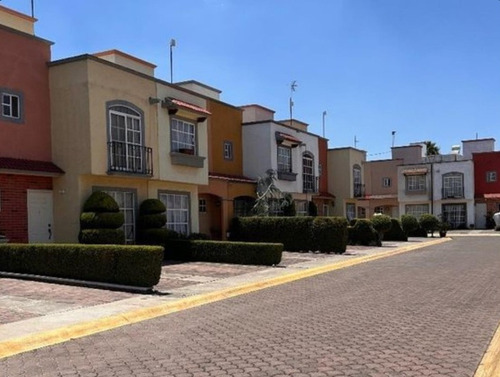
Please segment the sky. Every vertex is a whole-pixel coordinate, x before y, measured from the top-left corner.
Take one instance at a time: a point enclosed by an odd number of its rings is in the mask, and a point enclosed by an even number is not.
[[[323,114],[326,110],[325,132],[330,148],[352,146],[366,151],[370,160],[390,158],[390,147],[428,140],[435,142],[443,153],[449,153],[452,145],[461,144],[462,140],[493,137],[500,143],[500,0],[285,0],[35,0],[36,36],[53,41],[52,60],[116,48],[157,65],[156,77],[170,82],[169,41],[174,37],[173,60],[174,81],[196,80],[221,90],[221,100],[233,105],[258,104],[275,110],[275,120],[288,119],[292,81],[298,83],[293,95],[293,117],[309,124],[309,132],[323,135]],[[0,4],[31,15],[31,0],[1,0]]]

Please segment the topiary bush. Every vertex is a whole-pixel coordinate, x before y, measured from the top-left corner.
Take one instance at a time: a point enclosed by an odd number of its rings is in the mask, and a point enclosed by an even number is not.
[[[391,229],[384,234],[384,239],[388,241],[406,241],[409,239],[403,230],[403,229],[399,220],[395,218],[391,218]]]
[[[79,242],[85,244],[125,244],[125,236],[123,230],[119,229],[124,223],[124,215],[120,212],[119,207],[115,200],[105,192],[98,191],[91,194],[85,202],[83,206],[83,211],[80,217],[80,225]]]
[[[149,245],[163,245],[171,238],[178,238],[178,234],[174,231],[175,235],[171,231],[165,228],[166,223],[167,221],[165,211],[166,213],[166,206],[158,199],[146,199],[139,205],[139,215],[137,219],[137,242]]]
[[[308,204],[308,215],[314,217],[316,217],[318,214],[318,209],[316,205],[313,201],[309,201]]]
[[[378,232],[380,240],[383,240],[384,236],[384,232],[385,233],[391,229],[392,224],[391,219],[389,216],[382,214],[376,214],[371,218],[371,222],[374,229]]]
[[[404,233],[409,236],[412,232],[416,231],[419,227],[419,224],[417,219],[414,215],[406,214],[401,216],[401,223]]]
[[[351,244],[357,245],[372,246],[381,246],[381,242],[377,231],[373,227],[370,220],[366,219],[358,219],[352,228],[350,232],[350,240]]]
[[[348,234],[347,233],[347,228],[348,224],[346,219],[342,217],[316,217],[312,223],[312,233],[315,249],[324,252],[344,253],[346,250]]]
[[[150,198],[151,199],[146,199],[140,204],[139,209],[139,215],[148,215],[161,214],[166,212],[166,208],[162,201],[158,199]]]
[[[434,231],[438,230],[439,223],[439,219],[435,216],[431,214],[424,214],[420,217],[419,222],[419,224],[421,228],[425,230],[427,233],[431,233],[432,238],[434,235],[433,236]]]

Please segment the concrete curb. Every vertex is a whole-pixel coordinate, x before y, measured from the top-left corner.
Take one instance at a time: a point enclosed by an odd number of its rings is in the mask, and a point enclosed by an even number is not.
[[[269,278],[259,281],[180,299],[175,301],[138,309],[48,331],[41,332],[0,342],[0,359],[36,349],[64,342],[72,339],[79,338],[131,324],[136,323],[172,313],[203,305],[248,293],[325,273],[392,256],[446,242],[452,240],[449,238],[442,238],[430,241],[402,247],[381,253],[359,257],[303,270]]]
[[[495,333],[493,336],[488,348],[483,357],[473,377],[496,377],[500,376],[500,322]]]

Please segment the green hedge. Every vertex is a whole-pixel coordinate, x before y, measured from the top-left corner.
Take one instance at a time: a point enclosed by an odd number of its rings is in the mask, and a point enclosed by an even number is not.
[[[97,245],[61,244],[5,244],[0,246],[0,270],[2,271],[83,280],[146,287],[152,287],[159,282],[163,257],[163,248],[150,246]]]
[[[348,233],[347,235],[347,226],[348,222],[345,218],[337,217],[316,217],[312,224],[312,232],[314,243],[314,249],[324,252],[344,253],[346,250]]]
[[[81,244],[87,244],[106,245],[115,244],[117,245],[124,244],[125,237],[123,229],[84,229],[80,231],[78,239]]]
[[[161,214],[165,212],[166,212],[166,208],[164,204],[158,199],[150,198],[152,199],[147,199],[143,201],[140,205],[139,210],[139,214],[142,215],[146,215]]]
[[[165,247],[165,257],[172,260],[199,261],[237,264],[260,265],[275,265],[280,263],[282,257],[283,245],[278,243],[260,243],[238,242],[213,241],[199,240],[170,240]]]
[[[357,219],[354,225],[349,231],[349,243],[354,245],[375,246],[381,246],[381,241],[378,232],[374,229],[370,220],[366,219]]]
[[[398,219],[392,217],[391,221],[392,225],[389,231],[384,234],[384,240],[389,241],[406,241],[409,239],[403,230],[401,223]]]
[[[116,229],[121,227],[124,223],[124,217],[123,213],[119,212],[104,212],[100,213],[92,212],[83,212],[80,216],[80,225],[81,229]]]
[[[83,212],[119,212],[119,207],[115,200],[108,194],[102,191],[93,192],[85,202],[83,208]]]
[[[140,229],[159,229],[163,227],[166,223],[167,221],[165,213],[162,213],[158,214],[139,215],[137,221],[137,227]]]

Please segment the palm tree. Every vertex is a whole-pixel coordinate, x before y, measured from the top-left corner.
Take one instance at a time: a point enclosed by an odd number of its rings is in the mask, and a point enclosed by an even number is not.
[[[426,156],[437,155],[441,154],[440,153],[440,150],[438,146],[434,142],[430,141],[425,141],[426,149]]]

